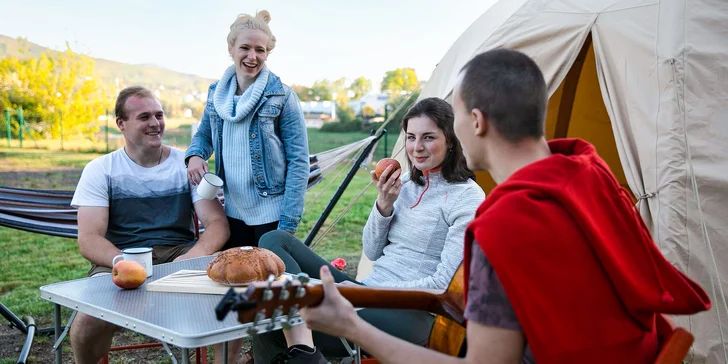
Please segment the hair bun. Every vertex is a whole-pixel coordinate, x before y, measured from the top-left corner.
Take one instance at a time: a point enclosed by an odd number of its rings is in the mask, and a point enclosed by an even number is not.
[[[265,21],[266,24],[270,23],[271,18],[270,13],[266,10],[262,10],[256,13],[256,17],[261,19]]]

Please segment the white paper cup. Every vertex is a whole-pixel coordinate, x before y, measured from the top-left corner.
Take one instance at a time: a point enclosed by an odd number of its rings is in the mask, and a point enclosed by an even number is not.
[[[197,192],[201,197],[205,199],[210,200],[214,199],[217,195],[218,191],[223,185],[223,180],[218,176],[212,173],[208,172],[203,175],[202,179],[197,187]]]
[[[146,247],[141,247],[137,248],[127,248],[122,250],[122,254],[114,257],[112,261],[112,267],[117,263],[117,259],[130,260],[135,261],[139,263],[145,268],[147,276],[148,277],[152,276],[153,271],[152,258],[152,248]]]

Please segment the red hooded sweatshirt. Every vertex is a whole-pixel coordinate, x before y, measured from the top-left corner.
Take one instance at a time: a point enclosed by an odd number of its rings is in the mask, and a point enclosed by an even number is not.
[[[466,231],[464,255],[465,279],[469,280],[471,244],[476,240],[488,258],[503,286],[537,362],[541,364],[596,363],[652,363],[658,351],[656,313],[679,314],[693,314],[710,308],[710,301],[702,288],[671,265],[658,250],[627,192],[620,185],[592,145],[576,138],[549,141],[552,156],[533,163],[517,171],[506,181],[495,188],[478,209],[475,218]]]

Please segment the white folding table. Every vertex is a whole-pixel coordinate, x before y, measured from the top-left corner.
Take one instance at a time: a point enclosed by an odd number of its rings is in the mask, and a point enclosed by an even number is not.
[[[67,307],[142,334],[182,349],[182,363],[189,363],[189,349],[221,343],[251,335],[249,330],[256,328],[258,333],[281,329],[281,321],[266,319],[259,322],[242,324],[237,321],[237,312],[230,312],[223,321],[218,321],[215,315],[215,308],[222,299],[222,295],[176,293],[146,291],[146,284],[183,269],[188,270],[205,270],[213,256],[208,256],[154,266],[153,274],[142,287],[132,290],[123,290],[112,283],[110,274],[47,285],[40,287],[41,298],[54,303],[54,319],[56,344],[55,353],[55,363],[61,364],[61,314],[61,306]],[[302,323],[301,318],[297,315],[290,318],[289,323],[293,325]]]

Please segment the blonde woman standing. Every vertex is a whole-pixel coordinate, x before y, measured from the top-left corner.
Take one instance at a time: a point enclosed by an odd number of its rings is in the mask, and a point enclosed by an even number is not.
[[[267,68],[266,61],[277,42],[268,25],[271,18],[268,11],[263,10],[252,16],[248,14],[239,15],[231,26],[227,39],[228,50],[234,64],[225,70],[221,78],[210,86],[207,101],[199,129],[185,155],[190,183],[197,184],[208,170],[207,161],[214,151],[216,173],[224,180],[225,208],[232,235],[223,249],[239,246],[258,246],[258,240],[264,233],[278,229],[294,235],[301,217],[309,172],[308,143],[305,122],[296,93]]]

